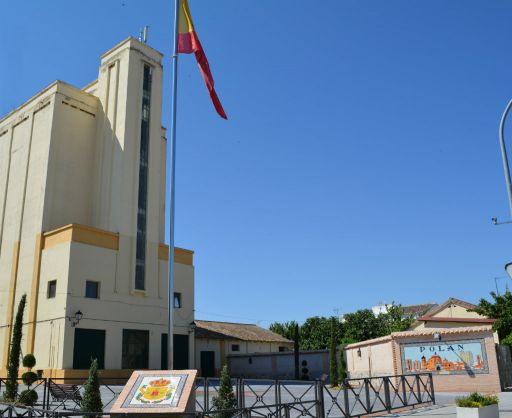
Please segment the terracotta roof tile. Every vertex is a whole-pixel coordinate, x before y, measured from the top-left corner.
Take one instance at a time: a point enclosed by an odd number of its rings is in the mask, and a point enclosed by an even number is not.
[[[435,303],[424,303],[426,304],[421,304],[402,306],[404,316],[410,316],[414,317],[425,314],[426,312],[434,307],[439,306]]]
[[[399,338],[415,337],[422,336],[432,336],[437,333],[444,335],[449,335],[473,333],[493,332],[492,326],[473,326],[469,327],[445,328],[427,328],[415,331],[411,331],[395,332],[390,335],[347,345],[345,349],[350,349],[365,346],[376,344]]]
[[[194,321],[196,326],[195,333],[196,338],[225,339],[248,341],[263,342],[292,343],[294,342],[287,339],[276,333],[253,324],[248,324],[210,321],[196,320]]]

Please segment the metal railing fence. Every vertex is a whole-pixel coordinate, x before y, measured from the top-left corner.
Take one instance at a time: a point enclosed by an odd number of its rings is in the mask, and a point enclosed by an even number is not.
[[[234,417],[242,416],[265,417],[288,418],[302,416],[308,416],[318,418],[350,418],[416,406],[435,403],[434,385],[431,372],[418,374],[345,379],[341,387],[332,388],[321,381],[266,380],[258,379],[232,379],[232,385],[237,401],[237,410],[233,411]],[[73,378],[57,379],[49,378],[37,381],[31,386],[38,394],[38,401],[32,410],[45,411],[46,416],[59,416],[52,413],[64,413],[70,416],[79,410],[85,379]],[[213,398],[218,395],[220,383],[219,378],[197,378],[195,387],[196,416],[200,418],[218,413],[213,406]],[[104,413],[107,414],[122,390],[127,379],[100,377],[101,393],[104,406]],[[5,379],[0,378],[0,394],[4,391]],[[57,388],[66,389],[59,392],[61,396],[53,396]],[[26,389],[25,385],[20,382],[19,391]],[[22,413],[29,414],[28,409]],[[22,407],[15,404],[16,409]]]
[[[325,391],[328,397],[326,412],[326,417],[356,417],[410,407],[430,403],[435,405],[435,397],[433,381],[431,372],[422,374],[406,375],[382,376],[365,378],[345,379],[342,390],[337,391],[331,388],[325,387]]]

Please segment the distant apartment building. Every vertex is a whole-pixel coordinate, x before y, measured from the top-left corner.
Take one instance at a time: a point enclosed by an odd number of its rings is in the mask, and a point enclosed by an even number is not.
[[[57,80],[0,120],[0,321],[1,375],[5,375],[14,315],[21,296],[26,293],[28,301],[24,319],[22,352],[36,354],[36,369],[42,369],[45,376],[62,377],[83,375],[92,357],[98,358],[100,367],[125,376],[132,369],[160,369],[166,362],[168,248],[164,243],[166,168],[166,148],[165,130],[162,126],[162,54],[137,40],[128,38],[102,55],[97,79],[82,89]],[[194,341],[192,323],[194,319],[194,278],[193,251],[176,248],[176,279],[174,301],[176,311],[174,360],[176,368],[194,367]]]

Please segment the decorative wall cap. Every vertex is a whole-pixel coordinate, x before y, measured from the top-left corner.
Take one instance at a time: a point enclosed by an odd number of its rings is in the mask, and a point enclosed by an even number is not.
[[[355,343],[347,345],[345,349],[351,349],[378,344],[397,339],[408,338],[412,337],[433,336],[434,334],[449,335],[455,335],[473,333],[492,333],[493,331],[492,326],[475,326],[471,327],[445,328],[430,328],[414,331],[395,332],[390,335]]]
[[[423,316],[417,318],[418,321],[427,322],[449,322],[472,323],[478,323],[493,324],[497,320],[490,318],[469,318],[447,317]]]

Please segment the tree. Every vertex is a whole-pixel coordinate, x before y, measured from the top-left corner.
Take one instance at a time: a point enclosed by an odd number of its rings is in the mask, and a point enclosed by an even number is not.
[[[22,330],[24,309],[26,304],[26,293],[21,298],[19,303],[12,334],[12,338],[10,352],[8,362],[7,379],[5,384],[6,390],[3,397],[7,400],[15,401],[18,389],[18,384],[17,380],[18,378],[21,349]]]
[[[344,381],[347,377],[347,369],[345,357],[345,348],[347,344],[342,344],[340,347],[339,369],[339,380],[342,385]]]
[[[364,310],[359,310],[353,313],[344,314],[344,341],[350,341],[357,342],[379,337],[385,335],[382,325],[382,320],[375,316],[373,312],[369,309],[362,309]]]
[[[403,309],[402,305],[393,303],[387,306],[387,312],[379,314],[377,318],[381,323],[379,329],[381,330],[382,336],[391,334],[393,332],[399,332],[407,330],[411,326],[415,319],[411,316],[406,316]]]
[[[216,418],[231,418],[234,414],[233,410],[237,409],[237,400],[232,387],[231,379],[229,374],[228,367],[224,365],[221,372],[221,376],[219,385],[218,396],[213,397],[212,401],[214,409],[221,412],[214,413]]]
[[[338,374],[337,351],[337,337],[336,322],[338,322],[335,317],[331,317],[331,327],[330,350],[330,383],[331,387],[337,387],[339,383],[338,380]]]
[[[489,293],[494,301],[489,301],[483,298],[481,298],[477,307],[468,311],[475,312],[486,317],[496,319],[496,321],[493,325],[493,329],[497,332],[500,340],[504,339],[512,334],[512,293],[507,289],[503,295],[499,295],[494,292]]]
[[[102,415],[103,409],[103,405],[101,399],[100,388],[98,374],[98,364],[97,359],[92,359],[89,371],[89,375],[87,380],[84,386],[84,392],[83,399],[81,403],[81,412],[98,412],[99,414],[93,417],[100,418]]]
[[[296,321],[291,321],[282,323],[276,322],[272,323],[269,327],[269,330],[278,334],[290,340],[294,340],[294,334],[296,325],[298,325]]]
[[[300,375],[299,366],[299,355],[300,345],[299,326],[296,322],[294,329],[294,339],[293,337],[294,343],[294,375],[296,380],[299,380]]]
[[[330,346],[331,336],[332,318],[336,320],[335,332],[336,340],[341,341],[343,334],[343,325],[335,317],[329,318],[316,316],[308,318],[300,328],[300,333],[301,341],[300,348],[303,350],[311,350],[328,349]]]

